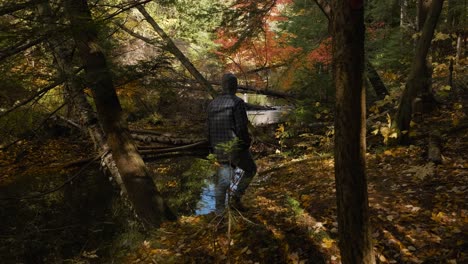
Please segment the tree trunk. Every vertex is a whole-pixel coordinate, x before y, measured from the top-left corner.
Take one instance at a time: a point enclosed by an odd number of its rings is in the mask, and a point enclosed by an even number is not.
[[[419,93],[424,93],[430,83],[430,73],[428,70],[426,59],[431,43],[432,39],[443,4],[443,0],[434,0],[425,23],[421,36],[418,41],[415,56],[413,60],[409,76],[406,82],[405,88],[401,97],[395,118],[395,125],[399,132],[399,140],[401,144],[409,144],[409,135],[410,123],[413,110],[412,109],[412,102]]]
[[[92,91],[98,114],[98,118],[107,137],[107,141],[127,192],[128,198],[135,212],[146,228],[159,226],[164,219],[174,219],[174,215],[170,211],[156,187],[144,162],[137,150],[128,130],[127,124],[108,69],[104,55],[97,41],[97,34],[88,5],[86,0],[66,0],[65,5],[71,24],[75,41],[82,60],[84,64],[86,80]]]
[[[375,263],[370,230],[366,174],[365,169],[365,129],[365,90],[363,86],[364,56],[364,9],[362,0],[351,1],[339,0],[332,1],[333,57],[333,66],[336,94],[335,123],[335,145],[334,149],[335,161],[335,173],[338,217],[339,239],[339,245],[343,264],[360,264]]]
[[[385,85],[375,69],[368,59],[367,57],[366,60],[367,67],[365,68],[367,73],[366,76],[367,77],[375,92],[378,99],[380,100],[384,98],[385,98],[385,96],[389,94],[389,93]],[[315,0],[316,5],[317,4],[329,21],[329,32],[331,28],[330,22],[331,18],[330,18],[332,10],[331,6],[329,5],[327,1],[323,0]]]
[[[450,32],[457,35],[456,43],[456,47],[455,54],[456,52],[455,61],[458,65],[462,54],[462,39],[465,31],[464,21],[466,24],[466,20],[464,16],[464,10],[466,13],[466,0],[464,4],[462,1],[448,0],[447,24]]]
[[[463,52],[462,43],[462,33],[461,33],[457,35],[456,54],[456,64],[458,65],[460,62],[460,58],[461,60]]]
[[[418,27],[415,29],[419,32],[420,31],[422,31],[431,5],[431,1],[433,0],[418,0],[417,3],[416,25]]]
[[[408,20],[407,16],[408,12],[408,0],[400,0],[400,26],[401,28],[405,28],[407,25]]]
[[[376,95],[379,100],[383,100],[389,93],[385,85],[376,70],[368,59],[366,59],[367,71],[367,77],[373,88]]]
[[[164,41],[166,45],[168,51],[172,53],[182,64],[199,83],[206,88],[209,93],[213,97],[217,94],[211,85],[195,67],[190,61],[180,50],[175,44],[172,40],[156,22],[149,14],[143,6],[141,5],[135,6],[145,18],[147,21]]]

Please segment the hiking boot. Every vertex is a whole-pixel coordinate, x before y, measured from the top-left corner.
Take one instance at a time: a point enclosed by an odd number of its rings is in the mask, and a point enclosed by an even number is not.
[[[241,201],[242,200],[238,197],[232,197],[231,205],[230,206],[235,209],[241,212],[245,212],[249,210]]]

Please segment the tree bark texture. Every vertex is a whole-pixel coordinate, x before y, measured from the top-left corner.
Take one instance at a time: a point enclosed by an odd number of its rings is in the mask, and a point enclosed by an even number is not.
[[[416,29],[417,31],[421,31],[423,29],[425,21],[427,17],[431,5],[431,1],[433,0],[417,0],[417,6],[416,23],[417,27]]]
[[[76,73],[73,68],[72,57],[74,46],[69,43],[61,36],[53,36],[48,39],[49,46],[53,53],[56,61],[56,66],[61,76],[60,77],[65,80],[64,85],[66,91],[64,94],[64,100],[72,104],[78,119],[79,127],[84,133],[88,134],[94,145],[97,152],[101,154],[101,168],[113,178],[125,194],[127,193],[120,174],[117,168],[109,147],[105,139],[105,136],[99,123],[96,115],[92,107],[88,101],[83,90],[84,84],[76,77]],[[41,13],[46,17],[52,17],[52,11],[49,2],[43,2],[39,7],[39,13]],[[49,21],[51,25],[53,21]]]
[[[365,69],[367,73],[366,77],[367,77],[379,100],[383,99],[389,93],[385,85],[380,77],[378,73],[369,60],[366,57],[366,62],[367,66]],[[327,18],[329,21],[329,31],[331,31],[332,26],[330,25],[331,21],[331,13],[333,12],[332,8],[329,3],[329,1],[323,0],[315,0],[315,2]]]
[[[130,135],[124,115],[120,105],[106,61],[97,40],[97,32],[86,0],[66,0],[65,5],[71,24],[75,41],[82,60],[84,64],[86,80],[92,91],[100,123],[107,137],[107,141],[127,192],[129,200],[135,212],[146,228],[159,226],[164,219],[174,219],[174,215],[170,211],[156,187],[145,164],[136,147]]]
[[[462,39],[465,40],[466,26],[463,26],[466,21],[466,0],[465,2],[453,0],[448,0],[447,24],[450,32],[457,34],[456,47],[456,59],[455,61],[458,65],[462,56]]]
[[[332,0],[333,55],[333,69],[336,92],[335,123],[335,172],[339,237],[339,245],[343,264],[360,264],[375,263],[370,232],[365,156],[366,145],[365,140],[365,90],[363,86],[364,56],[364,14],[363,1],[345,0]]]
[[[162,39],[165,42],[167,50],[175,56],[189,72],[201,85],[205,87],[212,97],[213,97],[217,94],[211,85],[206,79],[183,53],[175,44],[172,40],[150,15],[142,5],[136,7],[139,11]]]
[[[427,66],[427,57],[437,22],[443,6],[443,0],[433,0],[432,5],[422,31],[421,36],[418,41],[414,59],[413,60],[408,78],[405,85],[405,88],[401,97],[395,118],[395,125],[399,132],[399,140],[401,144],[409,144],[409,134],[411,117],[413,112],[412,103],[418,93],[425,93],[428,86],[430,86],[431,75]]]

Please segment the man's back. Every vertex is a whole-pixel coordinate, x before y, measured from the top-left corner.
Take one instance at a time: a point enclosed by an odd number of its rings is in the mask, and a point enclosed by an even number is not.
[[[226,192],[231,184],[233,172],[233,167],[237,167],[243,170],[244,174],[241,178],[233,195],[233,199],[237,209],[242,209],[241,198],[256,172],[257,168],[252,156],[249,150],[251,141],[248,131],[248,120],[244,101],[235,95],[237,88],[237,78],[231,73],[223,75],[222,82],[223,94],[215,98],[208,106],[208,137],[212,148],[220,164],[217,172],[215,193],[216,201],[216,210],[219,214],[224,211],[226,196]],[[226,150],[218,145],[232,141],[234,139],[238,139],[237,143],[234,149]]]
[[[213,148],[220,143],[224,143],[230,141],[236,137],[234,125],[234,110],[237,104],[242,103],[242,100],[234,95],[227,94],[216,97],[209,105],[208,108],[209,128],[210,142]]]

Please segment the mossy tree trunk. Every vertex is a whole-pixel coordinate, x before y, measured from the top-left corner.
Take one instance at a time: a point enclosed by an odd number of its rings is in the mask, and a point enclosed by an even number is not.
[[[106,135],[107,141],[127,192],[128,198],[135,212],[146,228],[159,226],[164,219],[174,219],[175,217],[164,202],[163,198],[157,189],[143,160],[139,153],[130,135],[124,115],[103,53],[98,43],[97,32],[86,0],[65,0],[65,7],[71,23],[74,39],[84,65],[86,81],[91,88],[97,111],[99,121]]]
[[[430,10],[423,28],[422,33],[418,41],[414,57],[408,78],[405,85],[405,88],[401,97],[395,118],[395,126],[399,133],[399,140],[401,144],[409,144],[409,134],[411,118],[413,113],[412,103],[418,94],[427,94],[431,81],[431,73],[427,65],[427,56],[438,20],[443,6],[443,0],[433,0]]]
[[[369,217],[365,154],[366,147],[365,138],[366,131],[365,100],[365,90],[363,84],[363,74],[365,66],[364,51],[364,9],[362,0],[353,1],[345,0],[331,0],[333,43],[333,70],[336,92],[335,123],[335,145],[334,149],[335,161],[335,172],[340,253],[343,264],[360,264],[375,263],[370,230]]]

